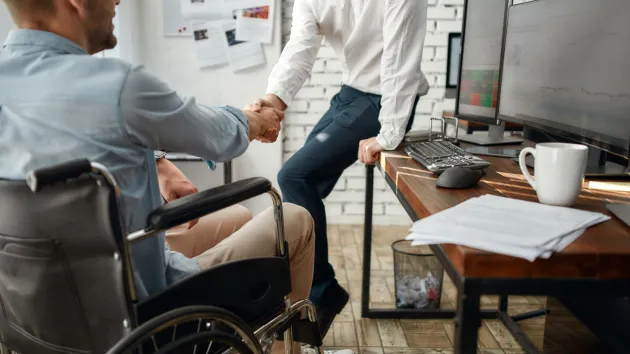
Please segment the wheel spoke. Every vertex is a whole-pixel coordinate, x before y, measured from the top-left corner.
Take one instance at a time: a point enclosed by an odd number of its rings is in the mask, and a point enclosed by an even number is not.
[[[175,341],[176,337],[177,330],[178,326],[176,323],[174,326],[172,338],[172,341]]]
[[[154,335],[152,335],[151,338],[154,348],[154,349],[157,353],[158,349],[158,346]]]
[[[206,354],[209,354],[212,347],[213,342],[211,341],[208,346],[208,348],[206,352]]]
[[[197,333],[199,333],[201,328],[202,321],[203,320],[199,319],[198,324]],[[197,344],[195,344],[193,354],[196,354],[197,352]]]

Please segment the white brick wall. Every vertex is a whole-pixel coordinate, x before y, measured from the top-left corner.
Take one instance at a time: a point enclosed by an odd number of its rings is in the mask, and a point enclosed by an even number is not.
[[[454,100],[445,98],[447,45],[449,32],[460,32],[464,0],[429,0],[428,20],[422,66],[431,88],[427,96],[421,98],[417,108],[414,129],[428,127],[430,115],[439,116],[443,110],[453,110]],[[284,157],[285,161],[302,146],[307,136],[329,106],[329,100],[339,91],[342,67],[331,47],[324,45],[320,50],[311,77],[297,95],[285,117],[284,136]],[[345,171],[326,202],[327,218],[329,223],[362,224],[364,219],[365,167],[357,163]],[[375,176],[374,207],[374,223],[384,225],[409,225],[411,221],[380,173],[376,171]],[[289,39],[293,4],[293,0],[283,0],[283,44]]]

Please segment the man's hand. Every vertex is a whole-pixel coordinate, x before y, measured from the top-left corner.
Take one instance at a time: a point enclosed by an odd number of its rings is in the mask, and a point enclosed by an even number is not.
[[[371,165],[375,163],[380,157],[380,153],[385,150],[377,141],[375,136],[372,138],[360,141],[358,153],[358,158],[360,162]]]
[[[266,129],[262,126],[257,128],[257,122],[251,122],[256,120],[256,116],[247,112],[248,111],[261,114],[261,115],[266,116],[266,120],[273,119],[274,114],[278,117],[280,123],[284,118],[284,111],[288,106],[278,97],[272,94],[268,94],[263,98],[258,98],[252,103],[245,106],[244,111],[250,121],[250,141],[255,139],[265,143],[272,143],[276,141],[278,137],[280,129],[279,123],[277,128],[272,126]],[[257,136],[256,133],[259,129],[259,133]],[[252,127],[254,131],[252,134]]]
[[[197,193],[198,189],[194,185],[173,163],[163,158],[157,161],[158,178],[160,191],[164,199],[168,202],[193,194]],[[189,223],[188,229],[192,228],[200,220],[194,220]]]
[[[274,142],[277,138],[281,127],[280,123],[284,118],[284,113],[273,108],[269,107],[262,107],[257,111],[245,109],[244,112],[248,119],[249,123],[249,136],[250,140],[259,139],[264,142]],[[254,105],[249,105],[245,107],[256,108],[258,107]]]

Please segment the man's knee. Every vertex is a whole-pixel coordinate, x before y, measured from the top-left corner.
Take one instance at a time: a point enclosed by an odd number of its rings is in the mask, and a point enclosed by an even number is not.
[[[251,211],[247,208],[239,204],[227,208],[226,211],[229,211],[229,217],[231,222],[235,225],[237,230],[239,229],[253,218]]]
[[[288,238],[303,238],[305,242],[310,242],[314,236],[314,221],[307,209],[292,203],[283,203],[283,208],[285,227],[285,233],[289,242],[293,240]]]
[[[277,176],[278,182],[281,188],[289,187],[293,185],[303,179],[304,174],[298,165],[291,158],[282,166]]]

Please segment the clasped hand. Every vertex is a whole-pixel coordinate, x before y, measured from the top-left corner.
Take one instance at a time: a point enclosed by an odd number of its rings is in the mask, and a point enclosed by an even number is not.
[[[272,143],[277,140],[281,127],[281,123],[284,118],[284,112],[275,108],[271,102],[263,99],[258,99],[253,103],[249,104],[243,109],[249,120],[250,128],[250,140],[257,140],[266,143]]]

